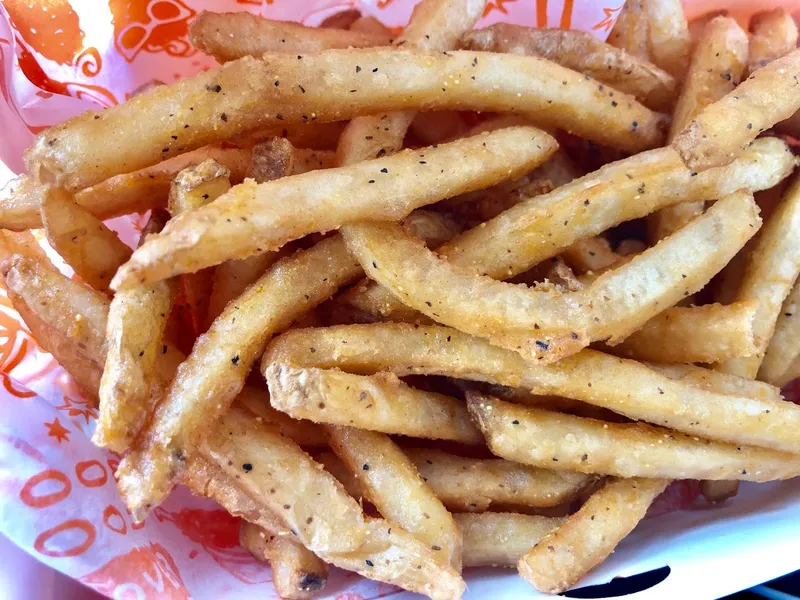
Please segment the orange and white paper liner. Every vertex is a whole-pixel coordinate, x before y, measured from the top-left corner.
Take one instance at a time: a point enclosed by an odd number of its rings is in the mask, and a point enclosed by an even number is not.
[[[0,289],[0,531],[38,559],[110,597],[122,600],[159,599],[276,598],[269,568],[251,557],[238,544],[238,521],[212,502],[195,498],[180,488],[142,524],[134,524],[117,494],[113,475],[119,458],[90,444],[96,412],[52,356],[41,350]],[[408,0],[347,1],[343,0],[111,0],[107,2],[88,0],[5,0],[0,6],[0,160],[18,173],[23,169],[21,154],[40,130],[81,112],[123,102],[139,89],[155,83],[167,83],[213,66],[212,60],[196,52],[187,41],[188,23],[201,10],[227,11],[244,10],[270,17],[317,25],[327,16],[352,7],[393,27],[405,24],[415,2]],[[623,0],[490,0],[480,26],[502,21],[538,26],[579,28],[604,39],[612,27]],[[366,600],[396,594],[401,590],[334,569],[325,598],[340,600]],[[696,484],[673,484],[653,510],[656,515],[692,505],[697,495]],[[142,227],[142,216],[115,219],[110,225],[131,245]],[[496,578],[500,587],[520,584],[510,572]],[[485,574],[471,582],[482,589]],[[54,256],[55,262],[69,274],[69,270]]]

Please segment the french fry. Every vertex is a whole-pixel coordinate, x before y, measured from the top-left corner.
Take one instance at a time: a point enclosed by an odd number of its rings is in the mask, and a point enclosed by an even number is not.
[[[421,112],[416,114],[408,129],[424,144],[429,145],[442,143],[465,136],[470,128],[458,112],[439,111],[441,112]]]
[[[738,85],[744,76],[748,53],[748,36],[732,18],[716,17],[708,23],[693,49],[690,63],[683,87],[673,114],[668,140],[672,141],[706,106],[721,99]],[[663,209],[648,219],[652,240],[657,241],[676,231],[703,212],[703,202],[693,202],[681,204]]]
[[[739,488],[739,481],[721,480],[705,480],[700,482],[700,487],[703,497],[709,502],[714,504],[723,502],[737,495]]]
[[[389,371],[404,375],[433,374],[529,389],[533,394],[564,396],[608,409],[632,419],[646,421],[685,433],[720,441],[764,447],[797,454],[800,437],[800,406],[781,400],[778,391],[771,386],[717,373],[710,380],[742,382],[727,385],[728,389],[768,389],[772,394],[724,392],[671,378],[643,364],[587,349],[552,364],[524,360],[518,353],[493,346],[482,340],[447,327],[384,323],[373,325],[354,325],[290,331],[273,341],[264,354],[261,366],[272,391],[274,374],[285,364],[312,366],[326,369],[337,368],[357,373]]]
[[[618,262],[621,257],[611,249],[609,242],[604,238],[600,236],[597,236],[578,241],[563,251],[560,256],[574,269],[582,273],[598,271],[611,266]]]
[[[632,0],[625,3],[617,16],[617,20],[608,38],[608,44],[621,49],[633,56],[643,60],[650,60],[648,39],[649,31],[648,20],[643,0]]]
[[[210,295],[208,301],[208,327],[219,316],[230,302],[237,298],[271,266],[285,254],[281,251],[265,252],[242,259],[226,261],[218,265],[214,270]]]
[[[42,248],[30,231],[17,232],[6,230],[0,230],[0,262],[7,260],[16,255],[32,259],[37,262],[40,268],[56,269],[47,257]]]
[[[482,437],[471,421],[462,401],[440,394],[411,388],[395,375],[388,373],[366,378],[340,371],[279,365],[270,379],[271,401],[273,407],[297,419],[307,419],[314,422],[353,426],[372,431],[430,439],[450,440],[472,445],[482,443]]]
[[[663,142],[665,119],[621,92],[615,108],[592,80],[541,58],[464,51],[442,53],[393,49],[347,49],[303,55],[267,54],[261,59],[246,57],[182,81],[149,90],[105,111],[79,115],[40,134],[25,156],[29,171],[35,174],[46,168],[55,183],[73,192],[118,174],[143,168],[183,152],[259,128],[287,125],[314,118],[320,121],[342,120],[365,113],[410,110],[481,110],[527,114],[602,144],[632,152],[658,146]]]
[[[308,53],[337,48],[360,48],[387,45],[392,41],[387,35],[350,31],[344,28],[327,28],[307,27],[297,23],[271,20],[245,12],[215,13],[203,11],[191,23],[189,34],[192,45],[204,53],[223,63],[247,56],[259,57],[268,52]]]
[[[691,43],[688,26],[680,0],[646,0],[643,2],[648,23],[648,44],[649,54],[653,63],[679,80],[683,79],[688,61]]]
[[[251,161],[246,172],[246,177],[253,179],[258,183],[262,183],[290,175],[295,171],[296,155],[296,150],[289,140],[279,137],[265,139],[252,147]],[[222,193],[229,191],[223,190]]]
[[[670,74],[646,60],[598,40],[590,34],[581,31],[531,28],[505,23],[498,23],[486,28],[468,33],[461,39],[464,49],[518,54],[545,58],[568,68],[585,74],[601,83],[613,87],[607,94],[612,100],[616,94],[615,90],[631,95],[645,105],[658,110],[668,110],[678,94],[678,83]]]
[[[240,544],[258,560],[263,562],[268,561],[272,569],[272,581],[276,591],[281,598],[292,600],[305,600],[313,598],[315,594],[323,590],[327,584],[328,570],[327,564],[299,543],[288,536],[277,535],[247,521],[242,521],[240,528]]]
[[[644,516],[651,503],[665,488],[668,482],[661,480],[633,479],[613,479],[608,481],[602,489],[594,493],[578,512],[569,517],[561,526],[538,542],[518,563],[518,569],[521,576],[538,590],[548,593],[557,594],[567,590],[612,553],[620,541],[630,533]]]
[[[180,472],[186,456],[206,432],[206,428],[223,414],[242,387],[251,366],[261,353],[271,335],[290,326],[293,320],[332,295],[338,287],[358,277],[362,271],[348,253],[339,236],[324,240],[310,249],[285,258],[273,265],[234,302],[230,302],[205,334],[198,339],[191,354],[180,368],[166,396],[131,452],[124,458],[120,466],[119,490],[137,518],[144,518],[150,506],[166,496]]]
[[[404,303],[437,321],[489,340],[494,344],[520,352],[524,357],[551,362],[578,351],[592,341],[609,339],[612,344],[639,328],[649,319],[686,296],[699,290],[725,265],[757,230],[760,222],[752,195],[740,192],[719,201],[703,216],[669,238],[618,269],[606,273],[585,289],[561,294],[523,288],[468,273],[443,261],[395,225],[383,224],[345,226],[341,231],[348,247],[370,277],[388,288]]]
[[[473,190],[522,173],[545,161],[556,148],[555,140],[532,126],[507,129],[417,151],[409,150],[397,155],[340,168],[312,172],[258,185],[249,181],[237,186],[211,204],[167,225],[163,233],[147,241],[118,273],[113,285],[118,290],[137,283],[146,283],[217,264],[225,260],[244,258],[256,253],[275,249],[308,233],[335,229],[352,220],[402,218],[414,209],[452,195]],[[423,162],[427,169],[409,170]],[[344,197],[350,199],[346,204],[339,200]]]
[[[363,505],[366,495],[363,490],[360,482],[353,471],[348,468],[336,454],[331,451],[314,454],[314,459],[318,462],[342,484],[347,493]]]
[[[384,434],[347,427],[333,426],[329,428],[331,448],[356,476],[367,498],[373,503],[388,522],[400,527],[430,547],[441,561],[452,566],[459,573],[461,569],[462,540],[453,518],[433,491],[420,475],[413,463],[391,439]]]
[[[456,512],[481,512],[501,506],[506,507],[546,508],[558,506],[574,500],[582,489],[590,482],[591,478],[581,474],[540,469],[500,459],[472,459],[449,454],[438,450],[409,448],[404,450],[416,466],[420,474],[447,508]]]
[[[794,378],[794,374],[790,368],[800,355],[800,284],[796,283],[794,287],[782,305],[780,313],[777,318],[773,335],[768,346],[762,363],[758,373],[758,379],[782,387]]]
[[[299,123],[287,124],[282,126],[278,125],[261,128],[235,135],[230,138],[231,142],[244,147],[251,147],[257,143],[273,137],[283,137],[290,141],[296,149],[303,149],[324,152],[335,150],[340,136],[348,121],[330,121],[326,122],[314,121],[303,121]]]
[[[231,180],[235,183],[241,182],[250,157],[250,151],[233,148],[221,148],[214,146],[207,146],[174,157],[163,162],[132,173],[118,175],[75,193],[74,200],[81,207],[100,219],[104,220],[126,214],[142,212],[157,207],[166,207],[170,184],[175,175],[184,168],[198,164],[212,157],[231,171]],[[40,212],[42,190],[29,175],[20,175],[0,191],[0,227],[17,231],[42,227]]]
[[[758,134],[793,115],[800,107],[800,95],[796,94],[800,87],[800,51],[795,50],[759,69],[724,97],[708,106],[687,125],[673,140],[671,144],[689,168],[698,171],[729,164],[746,149]]]
[[[757,344],[757,352],[749,357],[732,359],[716,366],[719,370],[751,379],[756,377],[774,330],[782,304],[791,291],[800,271],[800,177],[796,177],[786,191],[782,202],[768,220],[761,234],[756,239],[748,257],[743,279],[736,296],[737,300],[756,299],[759,303],[753,326]]]
[[[81,278],[97,290],[104,291],[108,289],[111,279],[119,266],[130,258],[131,250],[101,221],[74,203],[70,195],[59,189],[45,184],[42,189],[43,199],[40,209],[48,241]]]
[[[110,304],[106,327],[106,359],[99,390],[100,410],[96,428],[92,438],[94,444],[122,453],[126,450],[152,413],[155,403],[163,393],[163,382],[158,381],[156,361],[162,361],[168,350],[164,337],[177,288],[175,280],[164,280],[149,286],[139,286],[115,295]],[[158,229],[158,216],[155,212],[145,229]]]
[[[391,33],[377,18],[370,16],[362,16],[362,17],[353,22],[348,29],[352,31],[367,33],[381,34],[389,38],[391,37]]]
[[[755,381],[721,372],[687,364],[646,363],[649,368],[670,378],[707,391],[736,396],[748,396],[768,402],[780,402],[783,398],[778,388],[763,382]]]
[[[685,362],[718,363],[733,358],[750,356],[756,352],[756,342],[753,327],[758,308],[758,301],[751,300],[738,302],[725,306],[719,304],[685,307],[675,307],[665,310],[649,320],[643,327],[609,350],[613,354],[646,361],[663,362]],[[701,330],[704,335],[697,335]]]
[[[741,480],[762,482],[794,477],[800,474],[800,456],[757,447],[710,441],[641,423],[610,423],[528,407],[518,406],[470,391],[466,397],[470,412],[484,434],[493,453],[505,459],[537,467],[630,478]]]
[[[453,516],[462,534],[464,542],[463,561],[465,567],[491,566],[512,567],[539,541],[554,530],[564,522],[564,518],[510,513],[487,513],[478,514],[461,513]]]
[[[277,427],[281,434],[289,438],[301,447],[308,448],[318,448],[327,447],[327,435],[323,428],[308,420],[294,419],[281,412],[274,409],[270,406],[268,393],[264,390],[251,386],[245,385],[241,391],[236,397],[236,404],[246,408],[264,422],[273,424]]]
[[[342,29],[349,30],[352,24],[361,18],[361,14],[359,10],[355,9],[347,9],[331,15],[327,17],[320,23],[319,27],[323,28]]]
[[[750,30],[752,34],[750,44],[750,53],[748,67],[749,74],[792,51],[797,47],[798,37],[798,28],[793,18],[781,6],[770,11],[763,11],[752,16],[750,22]]]
[[[729,11],[726,9],[719,9],[715,10],[709,11],[691,20],[688,26],[692,45],[696,44],[703,32],[707,24],[716,17],[720,16],[725,17],[729,16]]]

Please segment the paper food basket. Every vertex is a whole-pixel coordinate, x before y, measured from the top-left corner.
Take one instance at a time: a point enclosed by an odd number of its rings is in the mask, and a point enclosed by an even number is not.
[[[89,443],[96,413],[49,354],[42,351],[2,293],[0,307],[0,531],[35,558],[116,600],[148,600],[276,598],[269,569],[238,546],[238,522],[219,507],[179,489],[141,525],[134,524],[117,494],[113,475],[119,459]],[[0,159],[13,173],[22,171],[22,152],[41,129],[88,109],[121,103],[142,86],[173,81],[213,65],[213,61],[194,50],[187,40],[188,22],[201,10],[227,11],[244,10],[275,18],[315,25],[331,14],[354,7],[392,27],[406,24],[414,0],[4,0],[0,9]],[[582,583],[584,587],[660,569],[631,599],[717,598],[800,568],[800,479],[779,484],[744,485],[738,498],[719,509],[697,501],[696,484],[674,484],[659,501],[657,511],[623,541],[614,555]],[[537,26],[579,28],[605,39],[624,0],[490,0],[481,25],[502,21]],[[467,571],[468,599],[541,598],[511,570],[475,569]],[[324,597],[339,600],[411,596],[398,588],[361,579],[356,575],[334,569]],[[742,18],[754,10],[774,6],[739,0],[698,2],[687,1],[689,16],[725,6]],[[143,223],[142,218],[120,218],[111,223],[124,240],[132,243]],[[781,3],[791,9],[800,9],[800,1]],[[609,588],[600,588],[593,597],[606,597]]]

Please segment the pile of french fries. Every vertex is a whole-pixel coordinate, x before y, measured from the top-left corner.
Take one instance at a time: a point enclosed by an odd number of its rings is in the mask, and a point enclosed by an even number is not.
[[[607,44],[578,31],[540,30],[503,24],[472,31],[485,8],[483,0],[421,0],[404,30],[394,36],[375,20],[348,10],[318,29],[241,14],[200,14],[191,27],[194,46],[224,63],[217,69],[139,94],[120,106],[79,116],[42,132],[26,155],[28,173],[13,181],[0,200],[2,274],[10,299],[37,339],[100,404],[94,443],[123,455],[117,474],[119,491],[136,520],[142,520],[179,483],[242,518],[241,542],[257,559],[271,562],[276,590],[284,598],[310,598],[324,589],[330,564],[437,599],[461,598],[463,566],[516,566],[522,577],[543,592],[562,593],[604,560],[637,524],[671,480],[698,479],[712,503],[735,495],[738,482],[786,479],[800,475],[800,407],[782,399],[779,388],[800,374],[800,179],[787,135],[798,134],[800,63],[795,22],[781,9],[757,15],[748,33],[722,13],[688,25],[678,0],[629,0]],[[102,220],[149,210],[149,220],[135,251],[123,244]],[[54,268],[29,230],[38,229],[78,276],[71,280]]]

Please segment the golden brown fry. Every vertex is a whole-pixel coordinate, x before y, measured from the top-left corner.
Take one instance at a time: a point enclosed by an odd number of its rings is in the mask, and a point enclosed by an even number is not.
[[[614,550],[618,543],[632,531],[644,516],[653,500],[664,490],[668,482],[661,480],[633,479],[626,480],[612,479],[600,490],[594,493],[578,512],[569,517],[561,526],[545,537],[518,562],[518,569],[521,576],[540,591],[557,594],[567,590],[592,569],[604,561]]]
[[[235,183],[241,182],[250,157],[250,151],[233,148],[221,148],[214,146],[207,146],[194,151],[179,155],[163,162],[132,173],[118,175],[76,193],[74,199],[77,204],[101,220],[105,220],[125,214],[141,212],[157,207],[166,207],[168,193],[172,179],[182,169],[199,163],[212,157],[231,171],[231,180]],[[41,188],[28,175],[20,175],[0,191],[0,227],[17,231],[43,227],[39,212],[42,198]]]
[[[759,69],[732,91],[706,108],[685,127],[673,140],[671,145],[678,153],[688,167],[694,171],[702,171],[710,168],[729,164],[746,149],[758,134],[793,115],[800,107],[800,51],[795,50]]]
[[[290,175],[295,171],[296,151],[290,140],[279,137],[265,139],[252,147],[251,161],[246,172],[246,177],[254,179],[258,183],[262,183]]]
[[[758,308],[758,301],[752,300],[738,302],[725,306],[719,304],[685,307],[673,307],[662,312],[649,320],[643,327],[609,350],[613,354],[641,360],[659,362],[686,362],[717,363],[733,358],[750,356],[756,352],[756,342],[753,329],[754,321]]]
[[[265,252],[242,259],[223,262],[214,269],[211,291],[208,302],[208,326],[214,321],[231,301],[237,298],[273,264],[282,257],[282,251]]]
[[[754,14],[750,21],[750,30],[752,34],[750,42],[750,52],[748,68],[748,75],[774,60],[783,56],[794,50],[797,46],[798,38],[798,28],[793,18],[781,6],[770,11],[765,11]]]
[[[445,395],[411,388],[392,373],[381,374],[368,378],[338,371],[282,364],[277,366],[268,374],[271,393],[270,401],[273,407],[295,418],[307,419],[319,423],[350,425],[372,431],[430,439],[451,440],[473,445],[482,443],[482,437],[471,421],[462,401]]]
[[[424,479],[448,509],[458,512],[483,512],[499,505],[506,506],[537,508],[554,507],[574,500],[582,489],[590,482],[591,478],[581,474],[540,469],[500,459],[475,459],[462,457],[431,449],[405,449],[406,454],[414,463]]]
[[[102,112],[85,113],[41,133],[25,156],[31,174],[47,169],[56,183],[74,192],[120,173],[140,169],[185,151],[256,129],[299,122],[314,116],[320,121],[341,120],[365,113],[401,110],[481,110],[527,114],[602,144],[634,153],[663,143],[665,119],[620,92],[617,107],[612,107],[593,80],[540,58],[462,51],[446,53],[387,49],[347,49],[302,55],[268,54],[261,59],[244,58],[170,85],[157,87]]]
[[[783,398],[778,388],[763,382],[749,380],[741,377],[688,364],[647,363],[649,368],[670,378],[701,389],[716,393],[738,396],[747,396],[770,402],[781,402]]]
[[[561,253],[561,257],[574,269],[582,273],[601,270],[611,266],[618,262],[620,257],[617,253],[612,250],[608,241],[599,235],[588,239],[578,241],[566,249]]]
[[[427,145],[442,143],[465,136],[469,130],[469,126],[459,113],[454,111],[442,111],[438,112],[420,112],[415,115],[409,129],[421,142]]]
[[[744,77],[748,51],[748,36],[732,18],[718,17],[709,22],[694,47],[688,72],[674,112],[668,138],[669,142],[679,133],[708,105],[719,100],[734,89]],[[658,241],[676,231],[703,212],[704,202],[692,202],[665,208],[648,219],[652,241]]]
[[[397,155],[330,170],[312,172],[261,184],[247,181],[207,206],[168,224],[162,234],[147,241],[115,277],[114,289],[123,289],[135,283],[148,282],[214,265],[229,259],[241,259],[256,253],[275,249],[308,233],[335,229],[346,223],[366,219],[396,219],[404,217],[414,209],[452,195],[469,191],[518,175],[538,165],[555,151],[556,143],[549,135],[533,127],[517,127],[472,137],[431,148],[405,151]]]
[[[725,9],[719,9],[710,11],[699,16],[690,21],[688,25],[692,45],[696,44],[703,32],[707,24],[714,18],[719,16],[726,17],[729,15],[729,11]]]
[[[107,290],[111,279],[121,264],[131,257],[131,249],[118,239],[120,238],[101,221],[77,205],[69,194],[49,185],[43,185],[42,190],[43,199],[41,207],[42,218],[48,241],[67,263],[80,277],[94,288],[101,291]]]
[[[758,374],[759,379],[780,387],[784,386],[796,376],[790,368],[800,355],[800,284],[796,283],[794,287],[784,302],[776,322],[774,332],[768,346]]]
[[[124,453],[151,415],[156,402],[164,392],[164,382],[158,381],[157,361],[162,362],[169,349],[163,340],[176,292],[176,281],[164,280],[148,286],[139,286],[115,295],[110,304],[106,328],[106,359],[99,390],[100,408],[96,430],[92,437],[93,444]],[[155,212],[146,228],[157,234],[159,217]]]
[[[467,402],[470,412],[484,434],[493,453],[506,459],[537,467],[622,477],[639,477],[673,479],[702,479],[725,480],[731,479],[761,482],[794,477],[800,474],[800,456],[762,448],[711,441],[640,423],[610,423],[528,407],[522,407],[473,392],[467,392]]]
[[[314,448],[327,447],[327,435],[322,427],[310,421],[301,419],[295,419],[271,407],[268,393],[264,389],[245,385],[234,401],[239,405],[245,407],[263,421],[277,426],[281,434],[289,438],[301,447]]]
[[[330,297],[338,288],[359,276],[362,271],[348,253],[342,240],[337,236],[324,240],[310,249],[285,258],[273,265],[235,301],[230,303],[205,334],[198,339],[191,354],[181,367],[167,395],[133,449],[121,462],[119,486],[121,494],[138,518],[143,518],[149,507],[167,494],[180,473],[184,460],[207,429],[227,408],[241,389],[252,364],[258,358],[271,335],[289,327],[294,319]]]
[[[393,441],[385,434],[361,430],[351,427],[329,426],[331,448],[356,476],[365,495],[377,508],[386,520],[410,533],[433,550],[439,561],[449,564],[457,571],[461,570],[462,539],[453,518],[419,473],[413,463]]]
[[[384,323],[372,325],[353,325],[290,331],[274,341],[264,354],[261,369],[268,374],[282,364],[311,365],[320,368],[338,368],[357,373],[389,371],[404,375],[434,374],[524,388],[538,395],[556,395],[583,401],[635,419],[669,427],[685,433],[732,443],[753,445],[794,453],[800,452],[800,406],[781,400],[777,390],[771,386],[717,373],[710,380],[720,380],[728,392],[674,379],[640,363],[586,349],[549,366],[536,361],[526,362],[518,353],[493,346],[484,341],[447,327]],[[761,388],[772,393],[758,393]]]
[[[341,483],[347,492],[362,505],[366,495],[363,490],[360,482],[354,473],[342,461],[336,454],[331,451],[314,454],[314,459],[318,462]]]
[[[361,14],[359,10],[355,9],[346,9],[342,11],[331,15],[325,18],[319,25],[320,28],[345,29],[350,29],[351,25],[361,18]]]
[[[462,534],[464,543],[463,552],[464,567],[492,566],[499,567],[513,567],[536,543],[563,523],[564,518],[512,513],[487,513],[478,514],[459,513],[453,516]]]
[[[377,18],[370,16],[362,16],[362,17],[353,22],[348,29],[351,31],[366,33],[379,34],[385,35],[387,38],[391,38],[391,33]]]
[[[370,277],[389,289],[406,304],[435,320],[489,340],[494,344],[520,352],[525,357],[552,362],[577,351],[592,341],[609,339],[612,344],[639,328],[649,319],[686,296],[699,290],[725,265],[757,230],[761,221],[751,194],[739,192],[717,202],[706,214],[658,245],[618,269],[606,273],[583,290],[564,293],[523,288],[468,273],[442,260],[395,225],[385,224],[346,226],[341,231],[350,250]],[[642,280],[650,283],[642,290]]]
[[[646,61],[650,60],[648,39],[649,29],[648,19],[646,14],[643,0],[631,0],[625,2],[618,15],[617,20],[608,38],[608,43],[627,52],[633,56]]]
[[[503,23],[498,23],[486,28],[468,33],[460,40],[465,49],[509,53],[520,55],[536,56],[550,60],[570,69],[580,72],[615,89],[607,90],[609,103],[615,103],[616,90],[633,96],[645,105],[658,110],[669,110],[679,91],[677,81],[668,73],[642,58],[600,41],[589,33],[574,30],[538,29]]]
[[[649,52],[653,63],[680,80],[684,78],[691,45],[691,39],[681,0],[645,0],[644,4],[646,16],[648,23],[648,42]]]
[[[15,255],[19,255],[24,257],[33,259],[39,263],[40,268],[45,268],[56,269],[46,256],[42,248],[30,231],[17,232],[6,230],[0,230],[0,262],[4,261]]]
[[[757,352],[750,357],[732,359],[717,366],[719,370],[751,379],[755,379],[771,338],[782,304],[791,291],[800,270],[800,176],[796,176],[786,191],[782,202],[768,220],[749,254],[743,279],[737,293],[736,300],[756,299],[759,303],[753,326],[757,344]]]
[[[221,63],[235,60],[245,56],[259,57],[268,52],[284,52],[293,54],[315,52],[336,48],[361,48],[388,45],[392,40],[383,34],[349,31],[343,28],[327,28],[307,27],[298,23],[271,20],[245,12],[217,13],[203,11],[192,21],[189,34],[191,43],[201,51],[213,57]]]

